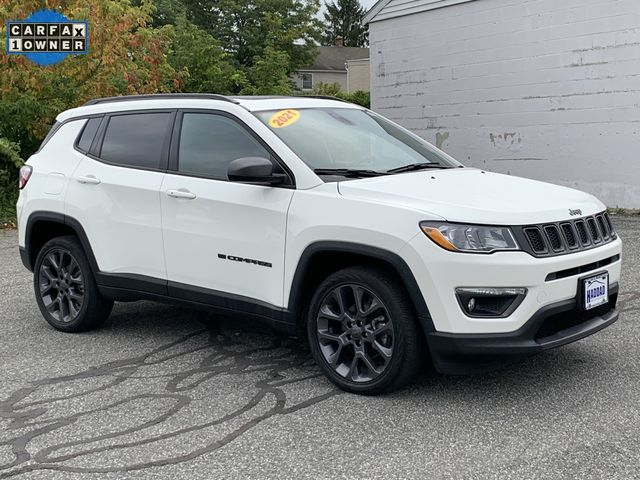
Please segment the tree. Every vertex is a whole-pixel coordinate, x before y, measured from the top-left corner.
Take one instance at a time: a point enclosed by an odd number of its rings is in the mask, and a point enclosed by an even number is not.
[[[150,15],[151,17],[151,25],[155,27],[161,27],[165,25],[174,25],[178,23],[180,19],[185,17],[186,10],[182,0],[153,0],[154,8]],[[146,0],[132,0],[132,4],[139,6]]]
[[[182,74],[183,80],[180,90],[187,92],[230,94],[237,93],[247,85],[248,81],[244,72],[235,68],[231,55],[223,49],[219,41],[203,30],[182,17],[176,20],[176,24],[164,28],[171,28],[172,36],[168,56],[169,63],[174,69]]]
[[[286,68],[289,61],[289,57],[285,52],[277,50],[271,46],[267,46],[261,55],[255,58],[253,64],[248,70],[248,76],[251,84],[245,88],[241,93],[251,95],[287,95],[291,93],[292,86],[286,73]]]
[[[247,70],[253,67],[254,63],[278,51],[288,55],[284,73],[288,75],[303,66],[312,63],[316,53],[315,43],[321,38],[321,24],[315,17],[319,9],[319,0],[183,0],[186,8],[187,18],[217,39],[232,56],[237,67]],[[272,53],[264,53],[268,46]]]
[[[334,0],[330,3],[325,3],[325,28],[323,40],[326,45],[335,45],[337,37],[341,37],[344,46],[353,47],[364,47],[368,45],[368,29],[363,23],[363,19],[366,11],[361,5],[359,0]]]
[[[89,53],[85,55],[71,55],[59,64],[42,67],[21,56],[2,54],[0,60],[2,71],[0,78],[0,136],[19,143],[25,159],[35,150],[59,112],[83,103],[90,98],[122,94],[147,93],[170,91],[178,87],[181,81],[180,74],[167,63],[165,52],[172,33],[165,29],[151,29],[146,26],[154,6],[146,0],[138,7],[134,7],[126,0],[94,0],[90,2],[79,0],[61,0],[49,2],[51,8],[58,9],[70,19],[89,19]],[[41,0],[10,0],[0,5],[0,18],[24,18],[42,7]],[[55,6],[64,4],[64,9]]]

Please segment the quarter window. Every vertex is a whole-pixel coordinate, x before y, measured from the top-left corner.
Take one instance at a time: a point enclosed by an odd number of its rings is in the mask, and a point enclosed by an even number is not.
[[[272,158],[269,153],[250,133],[237,122],[225,116],[205,113],[185,113],[183,116],[178,155],[178,168],[180,172],[201,176],[227,179],[227,172],[229,164],[236,159],[246,157],[255,157]]]
[[[138,114],[115,115],[110,117],[103,140],[100,157],[106,161],[128,166],[146,168],[159,168],[166,134],[171,116],[171,113],[142,113]]]
[[[78,148],[79,149],[84,152],[88,152],[90,148],[96,133],[101,122],[103,118],[90,118],[85,125],[83,129],[77,144]]]

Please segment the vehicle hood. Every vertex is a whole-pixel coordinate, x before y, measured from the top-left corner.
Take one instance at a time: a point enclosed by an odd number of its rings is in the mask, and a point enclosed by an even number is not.
[[[443,170],[431,170],[339,182],[338,190],[342,196],[402,206],[420,211],[431,216],[454,222],[506,225],[520,225],[561,221],[572,218],[568,210],[581,210],[582,217],[603,211],[606,207],[593,196],[577,190],[542,182],[470,168],[454,168]]]

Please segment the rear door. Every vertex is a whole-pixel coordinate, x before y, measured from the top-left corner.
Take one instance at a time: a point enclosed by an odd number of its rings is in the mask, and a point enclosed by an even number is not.
[[[101,272],[134,275],[133,280],[138,276],[151,277],[146,280],[158,279],[159,293],[165,292],[166,272],[162,239],[159,193],[168,158],[169,137],[175,116],[175,110],[149,110],[148,111],[120,112],[105,116],[92,142],[84,141],[80,138],[76,148],[87,153],[75,171],[70,182],[66,198],[66,214],[80,222],[89,240]]]
[[[272,159],[276,170],[285,173],[274,154],[258,136],[239,120],[228,113],[209,110],[179,112],[172,142],[170,169],[164,179],[161,190],[162,221],[170,294],[187,299],[237,308],[243,308],[236,302],[260,304],[267,308],[282,305],[286,220],[287,212],[294,190],[290,188],[253,185],[228,181],[227,170],[229,163],[237,158],[257,156]]]

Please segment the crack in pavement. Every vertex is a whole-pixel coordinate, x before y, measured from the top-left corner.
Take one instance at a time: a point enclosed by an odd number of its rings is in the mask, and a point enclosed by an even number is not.
[[[19,432],[9,438],[0,438],[0,451],[9,449],[13,459],[0,466],[0,479],[40,470],[86,473],[128,472],[185,462],[218,450],[274,416],[288,415],[315,405],[341,393],[330,384],[320,383],[322,393],[315,392],[297,403],[290,404],[285,388],[322,376],[313,363],[308,352],[302,349],[297,341],[280,337],[267,337],[267,344],[259,347],[250,346],[224,332],[203,329],[191,333],[139,356],[98,365],[72,375],[36,380],[28,386],[11,392],[6,400],[0,401],[0,421],[8,421],[7,432]],[[217,418],[176,427],[167,421],[174,419],[194,401],[196,388],[212,380],[233,375],[247,375],[258,376],[250,385],[256,392],[243,399],[240,406]],[[46,437],[87,417],[139,402],[151,404],[155,401],[170,403],[168,407],[140,424],[110,432],[72,440],[63,435],[64,442]],[[229,431],[200,445],[195,442],[182,442],[194,447],[188,451],[164,456],[143,462],[129,462],[107,465],[91,464],[92,455],[143,447],[154,449],[154,444],[189,434],[205,433],[205,429],[217,426],[228,427]],[[153,380],[149,388],[156,387],[161,381],[162,393],[140,392],[115,400],[115,387],[136,379]],[[71,400],[89,397],[101,393],[101,401],[97,406],[77,410],[65,415],[49,416],[57,410],[57,403],[64,402],[66,409]],[[192,354],[203,355],[195,367],[159,375],[145,376],[142,370],[151,367],[171,368],[178,361],[184,362]],[[48,387],[67,388],[77,387],[78,382],[87,384],[80,392],[29,400]],[[105,384],[95,387],[95,379],[110,379]],[[84,466],[71,462],[84,459]],[[198,346],[189,346],[203,337]],[[166,426],[162,431],[152,428]],[[34,445],[38,441],[45,446]]]

